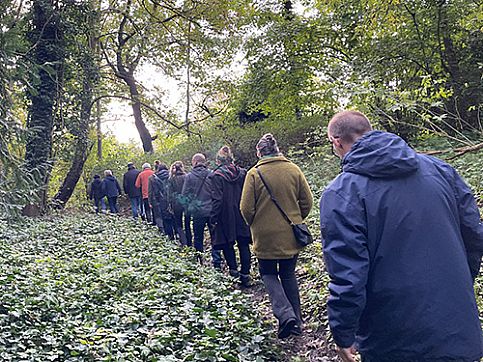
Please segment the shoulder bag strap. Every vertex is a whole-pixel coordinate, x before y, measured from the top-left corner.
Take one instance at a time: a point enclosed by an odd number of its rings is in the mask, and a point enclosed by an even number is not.
[[[291,226],[293,223],[288,216],[281,207],[276,199],[273,194],[271,190],[266,181],[262,175],[258,167],[256,167],[256,170],[258,174],[269,194],[271,199],[281,213]]]

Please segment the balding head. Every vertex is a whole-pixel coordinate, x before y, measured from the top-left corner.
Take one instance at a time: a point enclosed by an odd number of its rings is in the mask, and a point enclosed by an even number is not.
[[[352,144],[359,138],[366,133],[372,130],[372,127],[367,117],[363,113],[356,111],[344,111],[336,114],[330,121],[328,127],[328,133],[329,137],[341,139],[345,144]]]
[[[194,155],[193,154],[192,161],[192,166],[195,166],[199,164],[205,164],[206,162],[206,158],[203,154],[199,153],[198,153]]]

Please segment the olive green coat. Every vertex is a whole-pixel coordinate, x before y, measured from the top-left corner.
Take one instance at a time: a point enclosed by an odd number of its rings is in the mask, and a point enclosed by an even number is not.
[[[262,158],[247,174],[243,188],[240,206],[242,216],[250,227],[254,245],[253,252],[259,259],[289,259],[298,253],[301,248],[296,242],[291,226],[276,207],[258,174],[256,168],[258,167],[280,205],[293,223],[301,223],[307,216],[312,208],[313,200],[311,190],[300,168],[282,156]]]

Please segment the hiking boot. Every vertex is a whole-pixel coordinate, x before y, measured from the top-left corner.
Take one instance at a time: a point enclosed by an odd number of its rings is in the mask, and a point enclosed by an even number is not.
[[[239,278],[240,276],[239,272],[237,271],[239,270],[233,269],[229,269],[229,275],[234,278]]]
[[[283,339],[288,337],[293,334],[292,333],[294,328],[297,324],[297,319],[295,318],[291,318],[286,321],[280,325],[278,332],[278,337],[279,339]]]
[[[251,283],[251,279],[249,274],[241,274],[240,272],[240,281],[242,286],[246,288],[248,288],[252,286]]]
[[[302,329],[300,325],[299,324],[295,324],[291,331],[291,334],[295,336],[300,336],[302,333]]]

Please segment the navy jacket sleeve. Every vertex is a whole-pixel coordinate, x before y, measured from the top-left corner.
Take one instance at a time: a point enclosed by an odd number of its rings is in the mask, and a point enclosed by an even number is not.
[[[105,180],[103,180],[101,184],[101,196],[104,197],[107,195],[107,185]]]
[[[127,174],[125,174],[123,178],[123,189],[125,194],[128,194],[128,185]]]
[[[454,170],[455,186],[455,190],[457,198],[461,232],[467,254],[470,269],[473,279],[478,275],[483,254],[483,224],[481,221],[479,211],[474,197],[471,190],[458,174]]]
[[[365,307],[366,301],[366,287],[369,269],[369,254],[367,246],[367,234],[363,204],[355,195],[349,199],[341,197],[336,191],[329,190],[323,193],[320,203],[321,232],[323,240],[323,248],[326,265],[330,277],[328,306],[329,324],[336,344],[340,347],[347,348],[354,344],[360,317]]]

